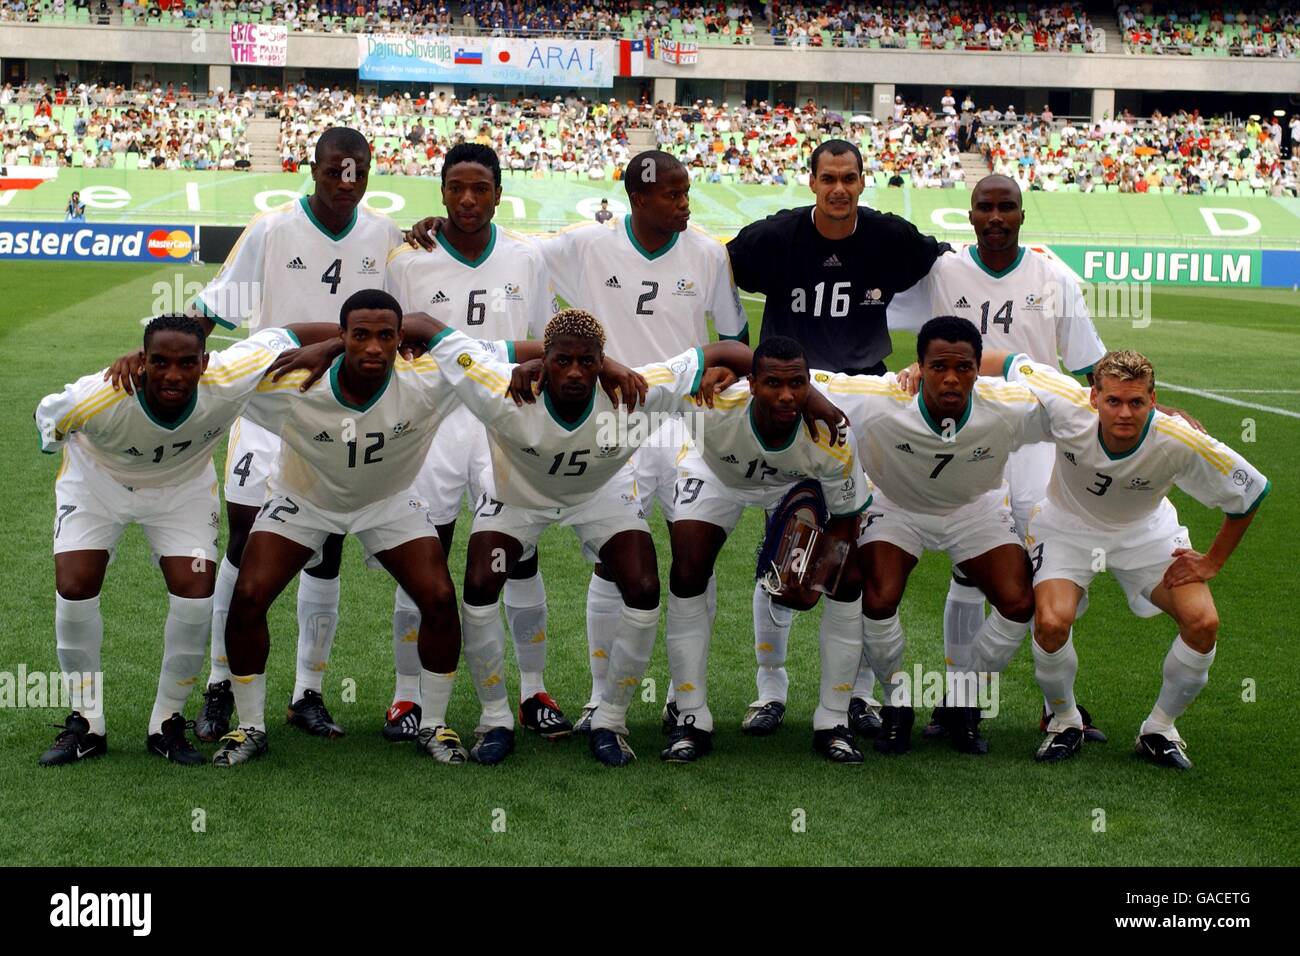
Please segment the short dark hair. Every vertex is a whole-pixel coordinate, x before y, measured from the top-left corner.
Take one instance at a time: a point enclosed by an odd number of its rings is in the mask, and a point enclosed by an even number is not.
[[[863,173],[864,167],[863,160],[859,148],[851,142],[843,139],[834,138],[824,141],[814,149],[810,161],[811,175],[816,176],[819,159],[824,152],[834,156],[850,153],[855,157],[859,174]]]
[[[325,152],[332,149],[346,156],[364,155],[368,157],[371,152],[370,145],[364,135],[357,130],[349,127],[335,126],[327,129],[321,134],[315,145],[313,163],[320,163]]]
[[[143,336],[143,345],[146,351],[154,334],[160,332],[176,332],[194,336],[197,340],[201,351],[206,347],[206,338],[207,334],[202,324],[196,319],[180,313],[159,314],[146,325]]]
[[[460,163],[476,163],[492,171],[495,187],[501,187],[502,179],[499,157],[493,149],[482,144],[470,142],[464,142],[453,146],[444,159],[441,176],[444,181],[449,170]]]
[[[757,374],[761,361],[765,359],[771,359],[777,361],[792,361],[801,360],[807,368],[808,365],[806,351],[798,341],[790,337],[777,335],[762,340],[753,352],[752,365],[753,372]]]
[[[397,316],[397,325],[400,330],[402,323],[402,308],[398,301],[390,294],[380,289],[363,289],[352,294],[341,306],[339,317],[340,329],[347,330],[347,318],[353,312],[359,310],[381,310],[392,311]]]
[[[980,361],[982,353],[982,337],[976,326],[968,319],[951,315],[945,315],[930,319],[921,327],[917,339],[917,356],[920,363],[924,364],[926,352],[930,343],[935,340],[940,340],[953,343],[966,342],[973,346],[976,364]]]
[[[678,169],[686,170],[680,160],[668,153],[660,150],[642,151],[631,159],[624,174],[624,186],[629,197],[652,188],[658,181],[660,176]]]

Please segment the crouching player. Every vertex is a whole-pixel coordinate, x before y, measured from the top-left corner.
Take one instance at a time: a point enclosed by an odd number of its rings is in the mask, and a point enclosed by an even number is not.
[[[141,525],[167,584],[169,608],[165,625],[162,671],[148,729],[147,752],[183,765],[204,762],[185,735],[184,706],[203,663],[212,611],[219,512],[212,453],[253,394],[279,353],[333,333],[333,326],[307,324],[262,331],[224,350],[205,352],[206,330],[196,319],[168,314],[153,319],[145,329],[142,350],[127,363],[142,366],[141,381],[121,389],[104,381],[110,373],[94,373],[41,400],[35,415],[44,453],[63,447],[63,460],[56,481],[54,540],[56,592],[55,634],[61,670],[76,684],[69,689],[74,706],[53,746],[39,758],[42,765],[60,765],[103,754],[107,751],[100,682],[103,629],[99,598],[108,565],[127,524]]]
[[[1158,765],[1186,769],[1192,766],[1175,723],[1207,683],[1216,648],[1219,616],[1207,582],[1218,574],[1243,537],[1271,483],[1229,447],[1155,408],[1155,375],[1150,361],[1135,351],[1111,351],[1097,363],[1091,390],[1022,354],[987,353],[981,369],[990,373],[999,368],[1008,379],[1028,387],[1046,410],[1057,451],[1055,466],[1046,494],[1031,516],[1026,539],[1034,569],[1036,611],[1033,647],[1036,677],[1053,710],[1037,761],[1065,760],[1080,750],[1084,724],[1073,693],[1078,660],[1071,638],[1072,624],[1087,606],[1087,590],[1095,574],[1098,553],[1124,589],[1131,609],[1142,618],[1166,612],[1180,628],[1163,663],[1163,682],[1155,705],[1137,733],[1136,753]],[[1207,506],[1224,510],[1225,519],[1208,553],[1194,551],[1167,493],[1174,485]]]
[[[825,533],[854,548],[858,515],[871,501],[851,433],[842,445],[824,430],[816,441],[803,428],[804,413],[810,398],[829,407],[825,398],[810,388],[810,375],[803,347],[793,339],[778,336],[767,339],[754,350],[751,376],[714,397],[711,408],[694,414],[694,445],[679,462],[671,530],[672,557],[666,631],[667,652],[676,700],[664,761],[688,763],[712,750],[713,718],[706,701],[710,620],[705,592],[719,552],[749,504],[771,510],[794,485],[810,479],[819,482],[830,518]],[[861,763],[862,759],[847,728],[849,700],[861,657],[860,583],[855,562],[849,562],[849,572],[841,578],[837,591],[824,599],[820,634],[821,666],[820,700],[814,715],[813,748],[832,762]],[[750,711],[768,708],[781,719],[786,687],[762,687]]]
[[[629,461],[637,446],[635,430],[619,434],[614,403],[595,386],[604,361],[604,329],[590,313],[572,309],[560,312],[546,325],[543,359],[515,368],[461,333],[448,331],[437,338],[431,353],[463,401],[487,427],[493,466],[475,513],[468,548],[462,615],[466,657],[483,710],[472,755],[481,763],[499,763],[514,749],[514,723],[503,678],[505,634],[496,604],[510,568],[533,551],[542,532],[554,523],[574,527],[588,561],[600,561],[617,582],[624,606],[614,633],[605,689],[592,719],[589,746],[594,757],[606,766],[623,766],[636,756],[626,742],[628,705],[650,659],[658,624],[660,593],[653,541],[641,510]],[[749,372],[751,352],[738,342],[718,342],[636,369],[648,385],[642,413],[668,415],[685,407],[693,393],[711,393],[714,384]],[[542,402],[533,401],[532,382],[540,376]],[[509,388],[521,404],[505,399]]]

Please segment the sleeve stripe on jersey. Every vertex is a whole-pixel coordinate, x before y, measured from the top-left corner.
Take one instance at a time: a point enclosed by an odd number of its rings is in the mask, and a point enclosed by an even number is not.
[[[882,381],[869,381],[833,380],[825,386],[828,392],[848,394],[863,394],[900,395],[908,399],[913,397],[899,386]]]
[[[1232,462],[1231,458],[1218,452],[1197,437],[1195,432],[1178,426],[1173,426],[1167,420],[1156,423],[1156,430],[1176,439],[1194,450],[1223,474],[1228,474],[1231,470]]]
[[[1023,358],[1022,353],[1012,353],[1007,355],[1002,368],[1002,377],[1007,378],[1010,371],[1017,358]]]
[[[202,315],[210,319],[215,323],[227,329],[233,330],[238,327],[236,323],[233,323],[225,319],[209,308],[202,299],[200,294],[191,305],[197,306]]]
[[[1071,370],[1071,374],[1077,376],[1091,374],[1095,366],[1095,362],[1081,369],[1075,370]]]
[[[472,367],[465,371],[465,376],[480,385],[493,395],[504,394],[507,386],[504,380],[492,373],[482,375],[482,370]]]
[[[1158,429],[1165,433],[1172,434],[1176,432],[1200,449],[1206,455],[1217,459],[1227,468],[1231,469],[1233,462],[1232,456],[1225,451],[1220,450],[1219,443],[1178,420],[1167,418],[1157,424],[1165,427]]]
[[[1265,486],[1256,499],[1246,511],[1238,514],[1232,514],[1224,513],[1227,518],[1242,518],[1252,514],[1259,506],[1271,490],[1271,481],[1267,480]]]
[[[94,417],[117,404],[127,397],[125,391],[121,391],[114,394],[93,408],[84,411],[68,430],[77,430],[82,428]]]
[[[299,387],[304,383],[310,373],[306,370],[297,370],[290,373],[278,381],[274,381],[269,378],[264,378],[258,385],[256,391],[260,393],[264,393]]]
[[[976,390],[980,397],[1001,404],[1036,404],[1037,400],[1027,388],[1017,386],[1000,388],[982,383],[977,383]]]
[[[851,469],[853,461],[853,455],[851,450],[846,446],[834,446],[818,441],[813,446],[825,454],[846,466]],[[799,428],[805,427],[801,422]],[[819,434],[822,432],[819,427]]]
[[[274,357],[268,350],[259,349],[250,355],[231,364],[203,374],[200,381],[211,384],[227,384],[268,366]]]
[[[1076,384],[1061,377],[1056,379],[1047,375],[1034,374],[1034,386],[1058,396],[1083,409],[1092,410],[1091,404],[1085,396],[1085,391]],[[1028,386],[1013,386],[1019,388],[1025,388]]]
[[[119,392],[113,389],[111,385],[105,385],[102,389],[96,392],[73,407],[56,425],[56,430],[64,434],[73,429],[69,427],[70,423],[82,421],[87,417],[113,401],[115,396],[119,397],[126,395],[124,391]]]
[[[714,409],[728,410],[742,407],[748,403],[751,396],[747,393],[741,396],[728,397],[721,394],[714,396]],[[690,396],[683,396],[683,401],[694,404],[694,398]]]
[[[739,333],[734,335],[719,334],[719,339],[723,341],[737,341],[748,338],[749,332],[747,321],[742,327]]]
[[[388,254],[386,262],[390,264],[399,256],[406,253],[415,253],[424,250],[418,250],[404,242],[400,245],[394,247]]]

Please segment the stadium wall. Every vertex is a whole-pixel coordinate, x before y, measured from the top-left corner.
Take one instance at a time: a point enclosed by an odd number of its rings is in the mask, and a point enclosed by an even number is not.
[[[671,80],[759,78],[783,82],[930,84],[938,82],[960,86],[1117,90],[1173,90],[1295,94],[1300,87],[1295,60],[1089,54],[1081,55],[889,50],[814,50],[756,47],[703,47],[699,64],[678,66],[647,60],[643,76],[655,80],[656,97],[668,91]],[[220,31],[149,29],[97,26],[59,26],[7,23],[0,33],[0,58],[56,57],[62,61],[207,64],[228,80],[232,62],[229,35]],[[358,47],[355,35],[292,33],[288,39],[288,68],[355,70],[358,65]]]

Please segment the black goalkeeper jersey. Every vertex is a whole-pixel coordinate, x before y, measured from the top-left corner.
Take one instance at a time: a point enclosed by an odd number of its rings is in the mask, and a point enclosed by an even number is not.
[[[727,246],[737,287],[766,295],[760,340],[781,334],[799,341],[806,349],[811,367],[835,371],[863,371],[879,365],[892,350],[886,317],[889,300],[927,275],[936,258],[949,248],[898,216],[859,206],[855,233],[842,240],[830,240],[820,235],[813,222],[813,206],[784,210],[745,227]]]

